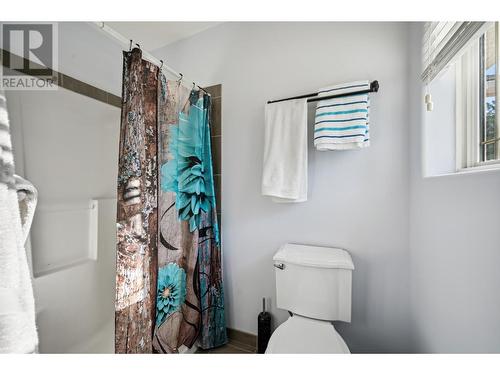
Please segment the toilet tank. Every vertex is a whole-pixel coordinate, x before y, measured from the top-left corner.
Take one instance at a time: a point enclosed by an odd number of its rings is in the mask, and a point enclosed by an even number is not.
[[[299,315],[316,319],[332,321],[338,320],[347,322],[351,322],[351,291],[353,263],[349,253],[343,249],[293,244],[284,244],[273,257],[276,279],[277,307]]]

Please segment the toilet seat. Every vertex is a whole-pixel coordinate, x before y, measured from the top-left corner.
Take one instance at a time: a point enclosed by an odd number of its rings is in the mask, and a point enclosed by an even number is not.
[[[328,353],[349,354],[350,352],[345,342],[335,329],[333,322],[317,320],[296,315],[293,315],[276,329],[271,337],[266,350],[266,354],[287,353]]]

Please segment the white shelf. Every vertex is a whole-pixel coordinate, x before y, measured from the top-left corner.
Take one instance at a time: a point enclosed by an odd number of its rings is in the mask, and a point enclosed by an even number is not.
[[[97,200],[89,200],[88,202],[77,204],[62,204],[41,206],[37,208],[31,234],[33,265],[34,277],[39,277],[81,264],[90,261],[96,261],[98,254],[98,213],[99,205]]]

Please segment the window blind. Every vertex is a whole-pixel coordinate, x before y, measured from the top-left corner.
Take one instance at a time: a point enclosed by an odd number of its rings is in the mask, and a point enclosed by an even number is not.
[[[423,72],[421,76],[422,80],[427,83],[432,81],[473,38],[483,27],[486,22],[426,22],[424,26],[424,33],[422,50],[423,52]]]

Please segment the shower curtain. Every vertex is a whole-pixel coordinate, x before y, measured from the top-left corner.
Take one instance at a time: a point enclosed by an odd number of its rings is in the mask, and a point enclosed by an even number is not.
[[[199,91],[186,89],[176,81],[167,81],[156,66],[142,59],[141,50],[135,49],[130,52],[124,52],[122,106],[119,160],[117,225],[117,262],[115,316],[115,352],[120,353],[176,353],[192,347],[195,343],[205,349],[223,345],[227,340],[225,322],[219,230],[217,221],[210,141],[210,96]]]

